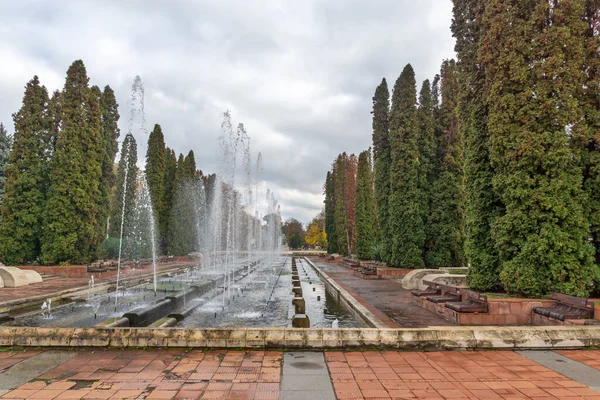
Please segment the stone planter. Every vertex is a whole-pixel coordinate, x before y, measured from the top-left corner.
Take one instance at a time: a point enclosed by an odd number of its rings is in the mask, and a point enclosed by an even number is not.
[[[600,302],[596,302],[594,305],[594,319],[599,320],[600,320]]]

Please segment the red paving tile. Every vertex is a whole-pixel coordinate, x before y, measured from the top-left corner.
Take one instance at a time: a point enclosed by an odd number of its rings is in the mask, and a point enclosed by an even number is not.
[[[281,368],[282,353],[261,351],[206,351],[162,350],[158,351],[128,350],[103,350],[101,351],[85,351],[63,364],[15,390],[5,394],[1,399],[28,398],[51,399],[96,399],[129,398],[165,399],[183,398],[222,399],[278,399]],[[9,359],[20,354],[20,361],[40,352],[1,353],[1,359]],[[245,382],[237,377],[245,375],[252,375],[253,380]],[[243,374],[242,371],[256,371],[255,374]]]
[[[4,395],[2,399],[30,398],[35,399],[102,399],[125,398],[171,399],[279,399],[282,352],[213,350],[207,351],[162,350],[154,351],[132,350],[85,351],[54,369]],[[600,400],[600,394],[577,382],[567,378],[511,351],[465,352],[414,352],[369,351],[365,352],[327,352],[325,355],[337,399],[537,399],[563,399]],[[600,351],[569,351],[560,353],[581,362],[594,364],[600,355]],[[40,352],[0,352],[0,359],[9,359],[18,355],[23,359]],[[96,378],[81,379],[82,369]],[[255,377],[250,382],[239,379],[249,375]],[[204,379],[196,379],[203,374],[211,377]]]
[[[600,400],[600,394],[577,382],[573,381],[518,354],[510,351],[468,352],[414,352],[373,351],[369,352],[326,352],[326,359],[336,394],[339,399],[412,399],[416,398],[439,399],[558,399]],[[600,355],[600,351],[574,351],[563,354],[582,362],[594,362]]]

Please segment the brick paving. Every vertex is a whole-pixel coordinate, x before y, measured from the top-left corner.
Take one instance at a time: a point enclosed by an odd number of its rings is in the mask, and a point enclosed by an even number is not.
[[[123,398],[176,399],[280,399],[283,352],[275,351],[187,350],[114,350],[83,351],[73,358],[3,395],[1,399],[119,399]],[[592,390],[512,351],[416,352],[377,351],[350,352],[325,352],[328,370],[338,399],[535,399],[559,399],[600,400],[600,393]],[[560,353],[577,360],[598,360],[600,351],[577,350]],[[7,351],[0,354],[0,360],[33,358],[41,351]],[[8,369],[8,365],[1,364],[0,371]]]
[[[577,351],[567,350],[565,351],[555,351],[558,353],[573,360],[577,361],[590,367],[600,370],[600,350]]]
[[[327,262],[322,259],[311,257],[311,261],[345,289],[361,303],[371,310],[376,309],[376,315],[383,315],[382,320],[392,327],[417,328],[432,326],[442,326],[457,325],[437,315],[414,304],[410,292],[406,290],[396,281],[387,279],[368,280],[357,277],[349,270],[332,262]]]
[[[468,352],[383,352],[370,351],[366,352],[326,352],[326,360],[338,399],[479,399],[573,399],[600,400],[600,394],[579,383],[569,379],[518,354],[510,351]]]
[[[282,352],[213,350],[209,351],[162,350],[158,351],[128,350],[106,350],[104,351],[85,351],[72,359],[29,382],[5,394],[1,399],[34,399],[38,398],[53,399],[112,399],[135,398],[160,399],[279,399]]]

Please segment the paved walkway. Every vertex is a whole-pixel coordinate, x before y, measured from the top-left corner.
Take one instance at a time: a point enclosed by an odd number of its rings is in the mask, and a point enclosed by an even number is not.
[[[275,399],[293,400],[374,399],[561,399],[600,400],[600,393],[580,382],[580,376],[594,377],[600,370],[575,360],[600,360],[600,351],[540,352],[529,352],[525,355],[510,351],[420,352],[373,351],[357,352],[305,352],[202,350],[86,350],[10,351],[0,352],[0,360],[20,358],[18,363],[0,368],[0,394],[3,399],[118,399],[122,398],[155,399]],[[554,370],[553,365],[543,365],[533,360],[537,356],[549,361],[558,356],[565,358],[581,375],[570,378]]]
[[[311,261],[320,268],[365,306],[375,308],[388,317],[399,327],[412,328],[418,328],[430,326],[443,326],[456,325],[439,316],[415,305],[412,301],[410,291],[404,290],[398,282],[386,279],[374,280],[363,279],[353,275],[352,271],[332,262],[327,262],[320,258],[310,257]]]
[[[29,285],[25,287],[9,288],[0,288],[0,304],[10,301],[24,299],[41,295],[51,295],[66,290],[80,288],[86,288],[89,283],[89,277],[83,278],[64,278],[51,280]],[[149,274],[153,272],[153,265],[147,265],[142,267],[130,268],[126,268],[121,271],[120,280],[127,279],[127,278]],[[116,280],[117,271],[107,271],[102,273],[93,273],[95,281],[96,284],[111,282]],[[191,261],[189,262],[177,262],[161,264],[156,268],[161,272],[182,267],[191,266],[198,262]]]

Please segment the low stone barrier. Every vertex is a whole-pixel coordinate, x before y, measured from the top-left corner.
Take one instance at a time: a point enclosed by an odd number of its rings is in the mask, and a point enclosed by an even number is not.
[[[217,328],[195,329],[161,328],[52,328],[30,327],[0,327],[0,347],[128,347],[227,348],[318,349],[344,349],[375,348],[405,350],[453,350],[476,349],[568,349],[600,346],[600,327],[444,327],[415,329],[335,328]]]
[[[435,303],[427,301],[425,297],[420,297],[412,296],[413,303],[429,311],[439,315],[449,321],[462,325],[483,325],[488,326],[497,325],[501,326],[510,325],[528,325],[534,323],[532,309],[535,307],[546,307],[554,304],[554,301],[542,299],[517,299],[513,298],[503,299],[488,299],[488,313],[462,313],[446,308],[444,303]]]

